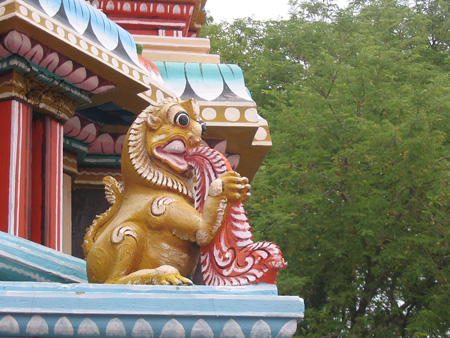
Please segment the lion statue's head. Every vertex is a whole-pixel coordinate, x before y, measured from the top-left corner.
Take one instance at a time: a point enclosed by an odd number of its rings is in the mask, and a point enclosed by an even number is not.
[[[139,114],[131,126],[126,137],[122,154],[122,172],[124,183],[124,189],[129,184],[137,183],[172,190],[187,196],[192,197],[189,187],[189,168],[184,156],[188,149],[198,146],[202,143],[201,136],[206,132],[206,124],[200,120],[198,103],[194,98],[183,102],[178,98],[169,97],[159,101],[156,105],[151,105]]]

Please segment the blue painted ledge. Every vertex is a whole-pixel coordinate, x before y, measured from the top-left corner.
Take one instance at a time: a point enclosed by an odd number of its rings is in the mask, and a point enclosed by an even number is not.
[[[68,255],[24,239],[0,231],[0,280],[5,281],[30,281],[43,282],[78,283],[87,282],[86,269],[85,261],[81,259]]]
[[[216,337],[253,338],[290,338],[296,330],[297,322],[303,318],[303,302],[299,297],[289,296],[278,296],[276,286],[262,284],[258,285],[231,287],[189,286],[148,286],[42,283],[29,282],[0,282],[0,337],[141,337],[164,338],[212,338]]]
[[[278,296],[276,286],[264,284],[232,287],[196,286],[161,286],[90,284],[86,282],[85,262],[81,260],[20,238],[0,232],[0,337],[117,337],[180,338],[291,338],[297,328],[297,322],[303,318],[304,309],[303,300],[295,296]]]

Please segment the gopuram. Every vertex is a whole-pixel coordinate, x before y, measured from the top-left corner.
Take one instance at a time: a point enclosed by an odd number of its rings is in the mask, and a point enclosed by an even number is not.
[[[250,183],[271,145],[268,123],[258,115],[256,106],[245,86],[243,74],[239,66],[220,63],[220,56],[209,54],[209,40],[198,37],[205,18],[205,0],[162,0],[158,1],[7,0],[0,2],[0,155],[3,164],[0,171],[0,337],[46,337],[259,338],[291,338],[304,314],[303,302],[299,297],[278,295],[275,280],[279,270],[286,266],[280,250],[273,242],[254,242],[243,204],[249,196]]]

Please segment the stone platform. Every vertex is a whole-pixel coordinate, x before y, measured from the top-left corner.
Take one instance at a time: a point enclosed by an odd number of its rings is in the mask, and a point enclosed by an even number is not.
[[[301,298],[294,296],[279,296],[275,285],[264,284],[228,287],[224,286],[160,286],[88,284],[85,279],[84,261],[55,251],[23,239],[0,232],[0,308],[0,337],[138,337],[161,338],[290,338],[295,332],[298,321],[303,318],[304,306]]]
[[[292,336],[303,313],[303,303],[298,297],[286,296],[278,296],[276,286],[266,285],[227,287],[195,286],[144,286],[21,282],[1,282],[0,287],[0,337],[146,337],[175,338],[202,337],[206,338],[221,337],[229,337],[242,338],[247,337],[288,338]]]

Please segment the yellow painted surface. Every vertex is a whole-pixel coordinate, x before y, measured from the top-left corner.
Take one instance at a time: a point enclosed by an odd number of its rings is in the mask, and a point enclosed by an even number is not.
[[[151,61],[182,62],[209,63],[220,64],[220,55],[209,54],[210,48],[210,43],[209,39],[201,38],[186,38],[172,37],[150,36],[134,35],[135,41],[143,46],[142,56]]]

